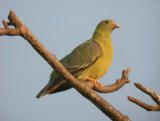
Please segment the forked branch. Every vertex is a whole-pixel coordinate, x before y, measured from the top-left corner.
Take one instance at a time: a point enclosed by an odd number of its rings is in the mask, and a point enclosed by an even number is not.
[[[157,104],[158,105],[149,105],[131,96],[128,96],[128,100],[132,102],[145,109],[148,111],[160,111],[160,97],[157,92],[154,91],[143,86],[142,84],[138,83],[134,83],[136,87],[142,91],[150,96]]]
[[[113,92],[118,90],[126,84],[131,82],[130,81],[129,79],[128,81],[128,73],[130,72],[130,68],[129,68],[125,70],[123,70],[121,79],[117,79],[115,83],[111,85],[107,85],[102,87],[101,85],[92,83],[91,81],[87,82],[83,82],[85,83],[91,88],[97,91],[98,92],[102,93],[106,93]]]

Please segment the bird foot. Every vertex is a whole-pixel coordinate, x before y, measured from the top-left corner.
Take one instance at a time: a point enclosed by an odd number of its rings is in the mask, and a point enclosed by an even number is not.
[[[95,86],[96,84],[100,85],[101,88],[103,88],[103,84],[94,79],[90,78],[87,78],[87,80],[93,82]]]

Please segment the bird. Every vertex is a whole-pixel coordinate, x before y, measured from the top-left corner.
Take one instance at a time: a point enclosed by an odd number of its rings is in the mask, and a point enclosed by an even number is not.
[[[76,78],[80,81],[82,82],[87,81],[91,81],[95,84],[99,84],[102,88],[103,86],[100,82],[96,81],[103,76],[108,70],[111,64],[113,57],[113,47],[112,43],[111,36],[112,31],[116,28],[120,28],[120,25],[116,24],[112,19],[105,19],[100,22],[97,26],[94,32],[92,38],[84,42],[77,47],[69,54],[62,59],[60,61],[67,70]],[[37,96],[37,98],[39,98],[47,94],[51,94],[67,90],[68,89],[72,88],[72,85],[67,82],[62,75],[57,72],[58,71],[53,70],[50,76],[50,78],[47,85],[41,90]]]

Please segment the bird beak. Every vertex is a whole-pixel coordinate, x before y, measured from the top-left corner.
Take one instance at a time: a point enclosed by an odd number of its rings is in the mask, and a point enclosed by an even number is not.
[[[112,26],[115,28],[120,28],[120,25],[113,23],[112,22]]]

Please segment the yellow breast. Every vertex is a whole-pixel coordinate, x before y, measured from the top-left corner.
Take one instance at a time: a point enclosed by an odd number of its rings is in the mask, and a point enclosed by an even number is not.
[[[95,63],[86,69],[87,70],[82,71],[81,75],[85,75],[86,78],[91,78],[96,79],[96,80],[100,78],[106,73],[110,66],[112,61],[113,55],[113,49],[111,40],[107,42],[104,41],[104,43],[102,42],[98,44],[100,45],[102,49],[102,53],[101,57],[99,57]]]

